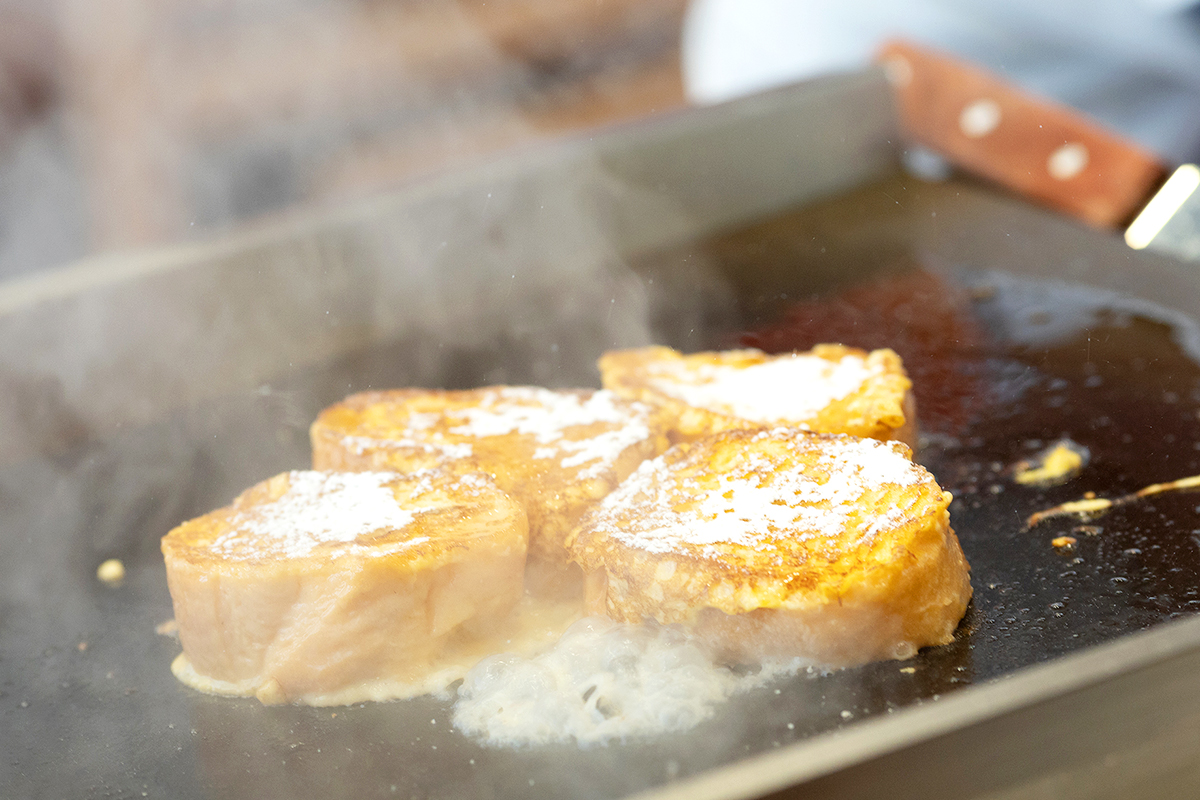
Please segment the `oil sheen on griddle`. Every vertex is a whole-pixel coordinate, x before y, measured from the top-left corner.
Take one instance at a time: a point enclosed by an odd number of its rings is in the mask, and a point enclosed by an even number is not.
[[[1200,474],[1200,366],[1187,344],[1199,340],[1191,322],[1169,312],[1087,287],[1038,283],[1008,276],[973,276],[960,282],[918,271],[856,288],[840,296],[793,305],[780,322],[745,335],[743,342],[775,351],[808,346],[823,336],[865,347],[890,346],[900,352],[914,380],[925,439],[918,457],[955,496],[951,518],[973,570],[974,606],[959,633],[968,640],[975,680],[1121,635],[1200,608],[1200,493],[1168,493],[1122,507],[1093,520],[1062,516],[1026,529],[1028,515],[1091,493],[1115,498],[1147,485]],[[1022,485],[1015,480],[1014,466],[1065,438],[1088,449],[1091,458],[1077,475],[1054,487]]]

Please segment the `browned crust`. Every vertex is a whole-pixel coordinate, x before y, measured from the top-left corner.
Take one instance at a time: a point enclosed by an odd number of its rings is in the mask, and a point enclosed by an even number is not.
[[[811,355],[835,362],[849,355],[862,357],[880,372],[857,390],[829,404],[815,415],[766,421],[747,420],[715,409],[692,406],[652,385],[653,374],[666,365],[677,364],[686,369],[709,365],[743,368],[791,357],[787,355],[770,356],[756,349],[702,352],[685,355],[669,347],[655,346],[606,352],[598,361],[603,386],[624,397],[655,405],[665,411],[672,441],[687,441],[724,430],[782,425],[806,428],[819,433],[840,433],[882,440],[899,440],[913,447],[917,437],[915,400],[912,394],[912,385],[897,354],[888,349],[867,351],[836,344],[822,344],[801,355]]]
[[[547,465],[546,461],[533,458],[540,445],[531,436],[516,434],[482,437],[452,434],[449,430],[458,423],[441,421],[434,428],[444,441],[470,446],[472,453],[467,459],[453,455],[427,441],[412,441],[405,433],[412,413],[438,413],[453,421],[455,411],[477,407],[485,394],[507,387],[488,387],[462,391],[410,389],[357,393],[321,412],[311,429],[315,469],[386,469],[409,470],[439,463],[456,470],[481,470],[491,475],[503,490],[513,495],[526,508],[530,530],[530,558],[564,570],[568,561],[561,542],[589,507],[605,496],[642,462],[667,448],[665,429],[652,408],[637,412],[648,424],[649,435],[625,448],[609,466],[593,477],[581,477],[581,470]],[[559,390],[584,400],[594,394],[593,390]],[[634,406],[624,399],[614,401],[635,416]],[[348,444],[347,437],[360,437],[357,450]],[[594,433],[604,432],[605,425],[596,425]]]
[[[300,558],[258,553],[249,542],[249,551],[226,555],[212,550],[209,544],[232,530],[233,515],[276,501],[288,490],[288,472],[245,490],[232,504],[177,526],[161,542],[181,642],[195,672],[204,678],[231,684],[250,682],[271,683],[277,696],[287,699],[337,692],[369,680],[417,680],[444,640],[459,626],[489,625],[509,611],[521,597],[528,525],[522,508],[496,487],[475,485],[467,496],[455,497],[455,476],[433,475],[440,506],[420,515],[402,532],[387,528],[376,530],[352,548],[318,548]],[[398,540],[429,536],[429,540],[396,551],[387,546]],[[389,486],[411,486],[427,476],[397,477]],[[472,591],[475,586],[488,586],[488,592]]]
[[[603,533],[607,525],[628,531],[646,511],[635,504],[614,511],[606,505],[589,514],[567,542],[587,576],[588,606],[621,621],[655,620],[690,625],[726,657],[737,660],[799,654],[831,667],[911,655],[919,647],[949,642],[971,596],[968,567],[948,518],[950,498],[922,468],[914,467],[927,476],[916,486],[883,485],[868,488],[855,503],[850,526],[839,536],[808,540],[799,535],[781,538],[777,547],[766,550],[728,542],[704,549],[681,543],[666,553],[646,551]],[[802,441],[794,458],[762,441],[762,431],[728,431],[674,447],[659,459],[668,466],[670,477],[694,497],[710,490],[729,465],[751,456],[771,460],[773,470],[813,469],[824,442],[832,437],[793,432],[779,435]],[[861,541],[858,525],[890,509],[903,509],[903,519],[886,531]]]

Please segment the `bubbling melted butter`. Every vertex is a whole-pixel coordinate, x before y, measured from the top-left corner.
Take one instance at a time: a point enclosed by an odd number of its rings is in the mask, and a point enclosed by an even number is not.
[[[795,673],[806,666],[800,659],[765,663],[756,671],[746,675],[716,664],[688,634],[676,626],[618,624],[604,617],[587,617],[569,627],[554,647],[531,658],[513,654],[486,657],[469,672],[459,690],[452,721],[458,729],[488,745],[502,747],[571,742],[584,746],[690,729],[713,715],[715,708],[732,696],[764,685],[775,678]]]
[[[586,748],[618,740],[687,730],[713,716],[715,709],[729,698],[812,666],[799,659],[768,661],[745,673],[719,664],[682,628],[654,623],[626,624],[595,616],[583,617],[579,598],[527,594],[503,623],[484,633],[461,633],[413,680],[384,679],[366,682],[336,692],[285,698],[257,680],[236,683],[214,679],[197,672],[183,653],[170,666],[177,680],[204,693],[233,697],[255,697],[266,705],[287,702],[323,707],[433,695],[453,700],[453,723],[462,733],[490,747],[519,747],[570,741]]]

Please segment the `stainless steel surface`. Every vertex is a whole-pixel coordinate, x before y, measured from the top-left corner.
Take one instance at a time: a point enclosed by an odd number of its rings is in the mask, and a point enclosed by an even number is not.
[[[582,751],[568,745],[510,752],[484,749],[447,729],[446,703],[433,699],[332,709],[277,708],[199,695],[176,684],[166,668],[179,646],[152,631],[171,614],[157,538],[178,521],[211,509],[254,481],[307,462],[307,427],[318,409],[354,389],[402,384],[451,386],[488,381],[594,385],[593,359],[606,347],[655,340],[699,348],[776,315],[784,297],[855,282],[911,257],[940,268],[1109,290],[1127,312],[1175,321],[1172,359],[1195,359],[1200,287],[1191,269],[965,183],[926,185],[894,174],[894,136],[882,79],[870,73],[792,89],[481,168],[328,217],[297,220],[235,240],[173,252],[110,258],[0,288],[0,738],[0,792],[8,796],[326,797],[783,796],[1120,796],[1182,796],[1197,788],[1200,619],[1163,623],[1170,614],[1129,602],[1106,582],[1113,566],[1099,558],[1071,584],[1103,583],[1062,618],[1034,634],[1032,617],[1004,623],[1011,592],[1060,591],[1032,567],[1058,564],[1037,539],[1020,537],[1018,509],[1040,499],[1032,495],[962,512],[964,546],[975,548],[976,614],[956,644],[921,654],[915,679],[888,663],[818,679],[804,677],[731,703],[694,733]],[[699,241],[781,215],[789,219],[781,235],[760,234],[742,248]],[[112,589],[95,581],[96,565],[115,555],[130,571],[124,585]]]
[[[751,759],[647,795],[658,800],[768,797],[863,798],[883,792],[893,798],[1095,798],[1192,796],[1200,779],[1200,765],[1196,758],[1200,727],[1200,619],[1188,619],[1056,660],[957,694],[865,722],[813,742]]]

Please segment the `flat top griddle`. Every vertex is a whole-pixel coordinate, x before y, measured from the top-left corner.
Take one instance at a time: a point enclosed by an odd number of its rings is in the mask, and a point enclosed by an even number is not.
[[[1196,495],[1172,494],[1113,511],[1066,552],[1049,541],[1080,524],[1068,518],[1025,530],[1028,514],[1092,490],[1111,495],[1200,472],[1200,371],[1192,313],[1200,309],[1200,291],[1176,264],[1142,256],[1134,277],[1118,244],[962,181],[932,186],[896,174],[832,199],[726,226],[721,232],[640,250],[605,286],[612,308],[582,308],[560,328],[539,329],[497,297],[501,320],[476,341],[448,338],[421,326],[395,331],[282,370],[248,388],[201,392],[101,431],[71,399],[67,378],[37,380],[7,362],[7,422],[34,431],[0,461],[0,734],[5,743],[0,782],[6,796],[230,798],[377,797],[617,797],[658,790],[731,797],[763,793],[753,782],[704,782],[722,764],[806,764],[841,741],[848,749],[902,717],[913,721],[914,741],[888,746],[924,746],[939,707],[962,710],[997,686],[1027,686],[1007,676],[1064,655],[1089,652],[1192,613],[1200,604],[1200,548],[1194,526]],[[451,730],[448,701],[431,698],[339,708],[263,707],[255,701],[206,697],[177,684],[167,668],[179,645],[154,629],[172,616],[157,540],[174,524],[223,504],[252,482],[308,463],[307,427],[320,408],[354,390],[407,385],[462,387],[501,382],[559,386],[595,383],[592,360],[605,347],[629,343],[603,325],[631,317],[645,321],[637,336],[692,350],[735,343],[743,333],[779,323],[794,301],[823,297],[912,268],[914,264],[969,294],[971,316],[985,336],[959,367],[970,369],[981,401],[958,429],[928,437],[919,456],[957,497],[950,513],[972,567],[975,598],[954,644],[924,651],[910,662],[886,662],[826,675],[804,674],[733,699],[695,731],[586,749],[565,745],[516,750],[486,749]],[[1092,450],[1092,464],[1075,482],[1049,489],[1018,487],[1005,474],[1010,464],[1065,434]],[[841,787],[846,797],[885,780],[894,795],[913,796],[936,775],[907,775],[895,764],[883,775],[864,769]],[[967,794],[1004,788],[1014,768],[942,782]],[[123,559],[128,578],[116,589],[95,580],[96,566],[109,556]],[[588,343],[572,337],[592,314],[608,337]],[[830,777],[793,789],[838,795]]]

